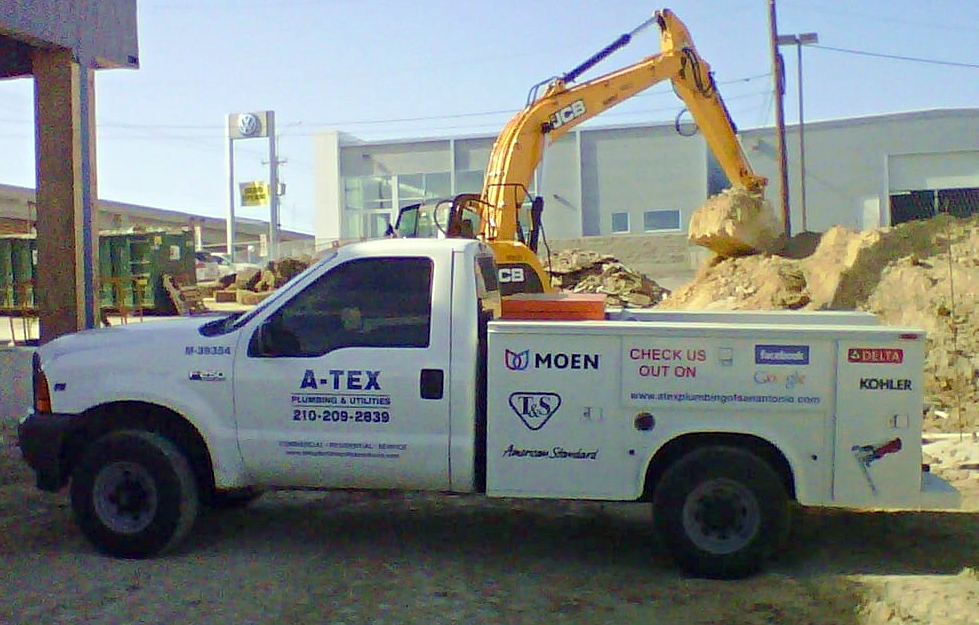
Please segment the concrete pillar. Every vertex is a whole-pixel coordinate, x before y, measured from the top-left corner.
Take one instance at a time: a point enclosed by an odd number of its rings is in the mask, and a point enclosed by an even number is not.
[[[93,327],[98,316],[95,289],[97,278],[98,235],[94,229],[96,206],[94,71],[81,67],[68,50],[35,50],[31,53],[35,84],[35,109],[37,172],[37,241],[38,263],[36,281],[36,296],[40,313],[40,339],[42,343],[64,334]]]

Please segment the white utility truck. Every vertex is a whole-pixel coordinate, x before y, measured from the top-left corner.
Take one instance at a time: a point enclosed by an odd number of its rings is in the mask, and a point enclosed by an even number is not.
[[[123,557],[149,557],[176,546],[192,527],[201,505],[238,505],[269,489],[404,489],[505,497],[650,502],[657,530],[679,565],[689,574],[729,578],[751,574],[776,553],[788,530],[791,505],[889,509],[950,509],[959,506],[959,493],[922,466],[921,438],[924,335],[921,330],[880,326],[869,313],[600,311],[600,319],[507,319],[508,301],[501,307],[494,253],[485,243],[463,239],[384,239],[337,248],[247,313],[157,321],[69,334],[39,347],[34,360],[34,407],[19,426],[19,444],[42,490],[57,491],[69,484],[73,515],[87,539],[102,552]]]

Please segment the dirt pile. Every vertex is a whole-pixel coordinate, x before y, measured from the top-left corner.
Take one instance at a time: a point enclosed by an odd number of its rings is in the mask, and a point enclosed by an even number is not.
[[[574,249],[570,249],[551,254],[550,264],[544,260],[544,268],[550,271],[553,286],[563,291],[578,293],[594,293],[607,294],[607,305],[637,308],[645,308],[657,305],[671,292],[644,275],[625,266],[613,256],[592,251]]]
[[[710,250],[723,257],[730,257],[758,252],[768,252],[777,248],[784,228],[780,218],[769,201],[765,200],[761,193],[733,186],[709,198],[691,217],[689,229],[689,240],[694,243]]]
[[[926,418],[926,429],[948,431],[979,430],[979,394],[976,383],[979,376],[979,259],[979,215],[964,220],[944,215],[932,219],[912,222],[894,227],[858,232],[837,226],[822,234],[806,233],[792,238],[780,253],[707,260],[692,282],[668,295],[658,306],[675,309],[812,309],[869,311],[878,315],[885,324],[917,326],[927,331],[926,398],[930,406]]]

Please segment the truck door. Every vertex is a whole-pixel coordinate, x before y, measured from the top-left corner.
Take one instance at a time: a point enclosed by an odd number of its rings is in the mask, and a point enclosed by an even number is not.
[[[448,323],[432,323],[433,284],[451,285],[447,276],[438,280],[435,263],[426,256],[356,258],[330,269],[265,318],[253,332],[243,334],[234,373],[234,393],[239,442],[244,461],[260,482],[286,486],[443,489],[448,487],[448,458],[449,414],[445,375],[448,369]]]
[[[838,357],[838,386],[836,440],[834,471],[834,501],[841,505],[873,507],[916,507],[920,496],[921,472],[921,412],[923,404],[922,374],[924,354],[923,338],[917,340],[889,341],[850,340],[840,342]]]

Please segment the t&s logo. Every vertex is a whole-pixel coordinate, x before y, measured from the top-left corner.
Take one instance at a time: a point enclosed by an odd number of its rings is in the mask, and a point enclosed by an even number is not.
[[[557,393],[541,392],[516,392],[509,395],[509,405],[528,429],[535,431],[541,429],[546,423],[557,411],[561,405],[561,398]]]

